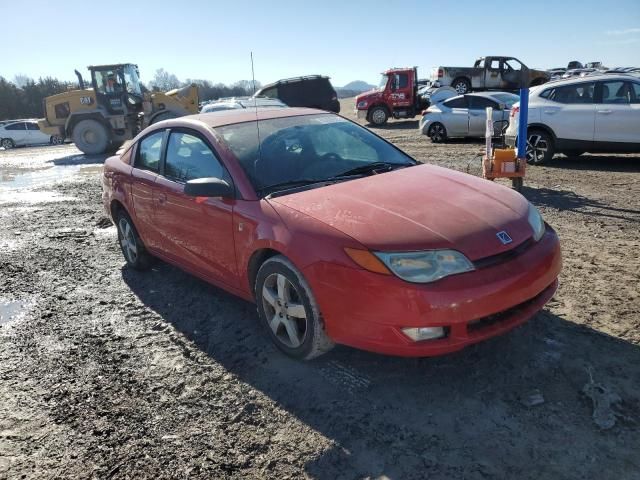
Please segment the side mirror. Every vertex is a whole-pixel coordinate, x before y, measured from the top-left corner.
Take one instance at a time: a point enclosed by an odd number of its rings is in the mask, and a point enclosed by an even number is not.
[[[224,180],[213,177],[210,178],[203,178],[191,180],[186,183],[184,189],[185,196],[186,195],[197,197],[225,197],[229,198],[234,196],[234,189]]]

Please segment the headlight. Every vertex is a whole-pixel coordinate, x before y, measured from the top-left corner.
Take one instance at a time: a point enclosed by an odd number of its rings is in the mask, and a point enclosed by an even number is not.
[[[528,222],[532,228],[534,233],[533,236],[534,240],[537,241],[541,239],[545,231],[545,224],[543,219],[537,208],[530,203],[528,211]]]
[[[462,253],[452,250],[433,250],[433,251],[393,253],[375,252],[375,255],[397,276],[406,281],[416,283],[430,283],[450,275],[466,272],[474,270],[474,266]]]
[[[366,108],[367,106],[367,101],[361,101],[357,103],[357,108]]]

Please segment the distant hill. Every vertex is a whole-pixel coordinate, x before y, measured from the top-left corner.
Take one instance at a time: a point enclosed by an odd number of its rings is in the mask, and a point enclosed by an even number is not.
[[[346,98],[355,96],[363,92],[368,91],[376,87],[363,81],[353,81],[342,87],[334,87],[337,93],[339,98]]]
[[[342,87],[340,88],[344,90],[349,90],[361,92],[367,91],[372,89],[376,87],[363,81],[357,80],[358,81],[354,81],[350,82]]]

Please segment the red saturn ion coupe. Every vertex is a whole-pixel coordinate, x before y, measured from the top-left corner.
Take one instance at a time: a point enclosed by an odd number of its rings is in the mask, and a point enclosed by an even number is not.
[[[430,356],[448,353],[507,331],[531,318],[554,295],[561,266],[560,243],[554,231],[544,222],[536,208],[514,191],[473,176],[418,162],[370,131],[337,115],[313,109],[287,108],[216,112],[163,121],[147,128],[120,154],[105,160],[102,202],[116,225],[126,263],[137,270],[149,267],[152,257],[160,258],[256,304],[259,316],[273,342],[287,355],[309,360],[329,350],[336,343],[385,354],[408,356]]]

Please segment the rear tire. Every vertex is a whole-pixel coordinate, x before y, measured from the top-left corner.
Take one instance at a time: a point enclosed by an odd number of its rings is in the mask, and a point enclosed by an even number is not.
[[[149,254],[140,238],[131,218],[124,210],[120,209],[116,215],[116,222],[119,244],[128,266],[137,270],[145,270],[149,269],[152,263],[153,257]]]
[[[270,337],[277,347],[288,356],[303,360],[309,360],[325,353],[333,348],[334,343],[326,334],[322,317],[310,287],[299,270],[284,256],[276,255],[265,261],[260,268],[256,278],[255,291],[258,314]]]
[[[94,155],[104,153],[108,147],[110,142],[110,136],[106,126],[96,120],[91,119],[82,120],[73,127],[72,138],[77,148],[87,155]]]
[[[152,125],[162,121],[174,118],[177,118],[177,115],[172,112],[168,111],[166,112],[160,113],[155,116],[151,121],[150,125]]]
[[[553,138],[550,134],[543,130],[530,130],[528,134],[526,151],[527,163],[534,165],[538,165],[549,161],[553,158],[555,151]]]
[[[389,114],[386,108],[381,106],[376,106],[370,110],[368,115],[368,119],[371,124],[375,126],[382,126],[386,124],[389,118]]]
[[[462,95],[470,92],[471,90],[471,85],[468,79],[464,78],[458,78],[453,81],[451,86],[456,90],[458,94]]]
[[[15,144],[13,140],[9,138],[6,138],[1,140],[0,145],[1,146],[7,150],[8,150],[15,147]]]
[[[441,143],[445,142],[447,138],[447,134],[446,129],[444,125],[440,123],[433,123],[429,128],[427,134],[430,138],[433,143]]]

